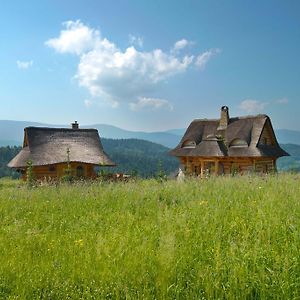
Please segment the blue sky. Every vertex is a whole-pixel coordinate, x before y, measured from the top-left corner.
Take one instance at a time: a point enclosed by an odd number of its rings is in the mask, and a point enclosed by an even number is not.
[[[76,1],[25,1],[3,0],[0,5],[1,38],[0,51],[0,105],[0,119],[37,121],[55,124],[67,124],[77,119],[81,124],[101,123],[115,125],[126,129],[152,131],[186,127],[193,118],[217,118],[222,105],[229,106],[231,116],[267,113],[272,119],[274,127],[300,130],[298,115],[300,111],[300,1],[229,1],[99,1],[94,0]]]

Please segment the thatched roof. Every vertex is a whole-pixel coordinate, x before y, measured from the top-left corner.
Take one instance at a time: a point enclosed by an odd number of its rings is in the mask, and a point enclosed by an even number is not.
[[[28,161],[32,161],[33,166],[47,165],[52,164],[62,163],[67,161],[67,151],[69,151],[70,162],[77,162],[97,165],[114,166],[115,164],[110,159],[104,151],[102,146],[98,132],[96,129],[79,129],[57,128],[33,127],[28,127],[24,129],[24,143],[23,148],[18,155],[9,162],[8,166],[14,168],[20,168],[25,167]]]
[[[227,127],[220,130],[220,119],[196,119],[190,124],[178,146],[169,152],[171,155],[178,156],[189,156],[194,157],[201,156],[220,157],[224,156],[237,157],[277,157],[286,156],[290,155],[280,148],[275,136],[270,119],[267,115],[259,115],[255,116],[229,118]],[[265,126],[269,127],[272,133],[273,145],[262,145],[259,141]],[[236,140],[238,139],[244,142],[244,146],[231,146],[232,141]],[[185,142],[195,142],[195,147],[185,147]]]

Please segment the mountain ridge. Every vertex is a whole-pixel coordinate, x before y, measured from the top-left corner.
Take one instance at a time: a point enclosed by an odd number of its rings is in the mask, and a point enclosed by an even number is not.
[[[93,124],[91,125],[84,125],[80,128],[96,128],[99,132],[101,138],[122,139],[132,139],[130,138],[141,139],[163,145],[169,148],[176,147],[185,131],[183,128],[166,130],[167,131],[158,131],[150,132],[126,130],[113,125],[103,124]],[[55,125],[44,123],[25,121],[0,120],[0,146],[12,145],[21,145],[23,140],[23,133],[24,128],[30,126],[53,127],[70,127],[66,125]],[[285,129],[277,129],[275,132],[279,143],[288,144],[295,144],[300,145],[300,131]]]

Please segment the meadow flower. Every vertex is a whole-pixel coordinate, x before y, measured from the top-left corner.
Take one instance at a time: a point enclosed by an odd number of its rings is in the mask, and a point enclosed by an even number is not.
[[[83,244],[83,239],[78,239],[80,240],[75,240],[75,245],[82,247],[84,243]]]
[[[201,201],[200,200],[199,205],[205,205],[209,202],[207,201]]]

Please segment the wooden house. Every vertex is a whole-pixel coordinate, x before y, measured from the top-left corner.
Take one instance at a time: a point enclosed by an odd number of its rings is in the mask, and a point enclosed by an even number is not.
[[[24,180],[28,162],[30,161],[32,165],[32,170],[33,174],[36,179],[53,178],[60,178],[66,174],[66,170],[69,164],[73,176],[87,178],[96,177],[95,166],[115,166],[103,149],[97,129],[79,129],[78,122],[72,123],[72,128],[57,128],[35,127],[28,127],[24,129],[24,136],[23,149],[9,162],[8,166],[22,172]]]
[[[195,119],[189,126],[177,147],[170,151],[171,155],[178,157],[181,165],[181,169],[184,173],[203,177],[209,174],[219,175],[237,173],[242,174],[255,172],[266,173],[276,171],[276,161],[278,157],[290,155],[278,145],[270,118],[266,115],[261,115],[229,118],[229,110],[227,106],[221,107],[221,114],[220,119]]]

